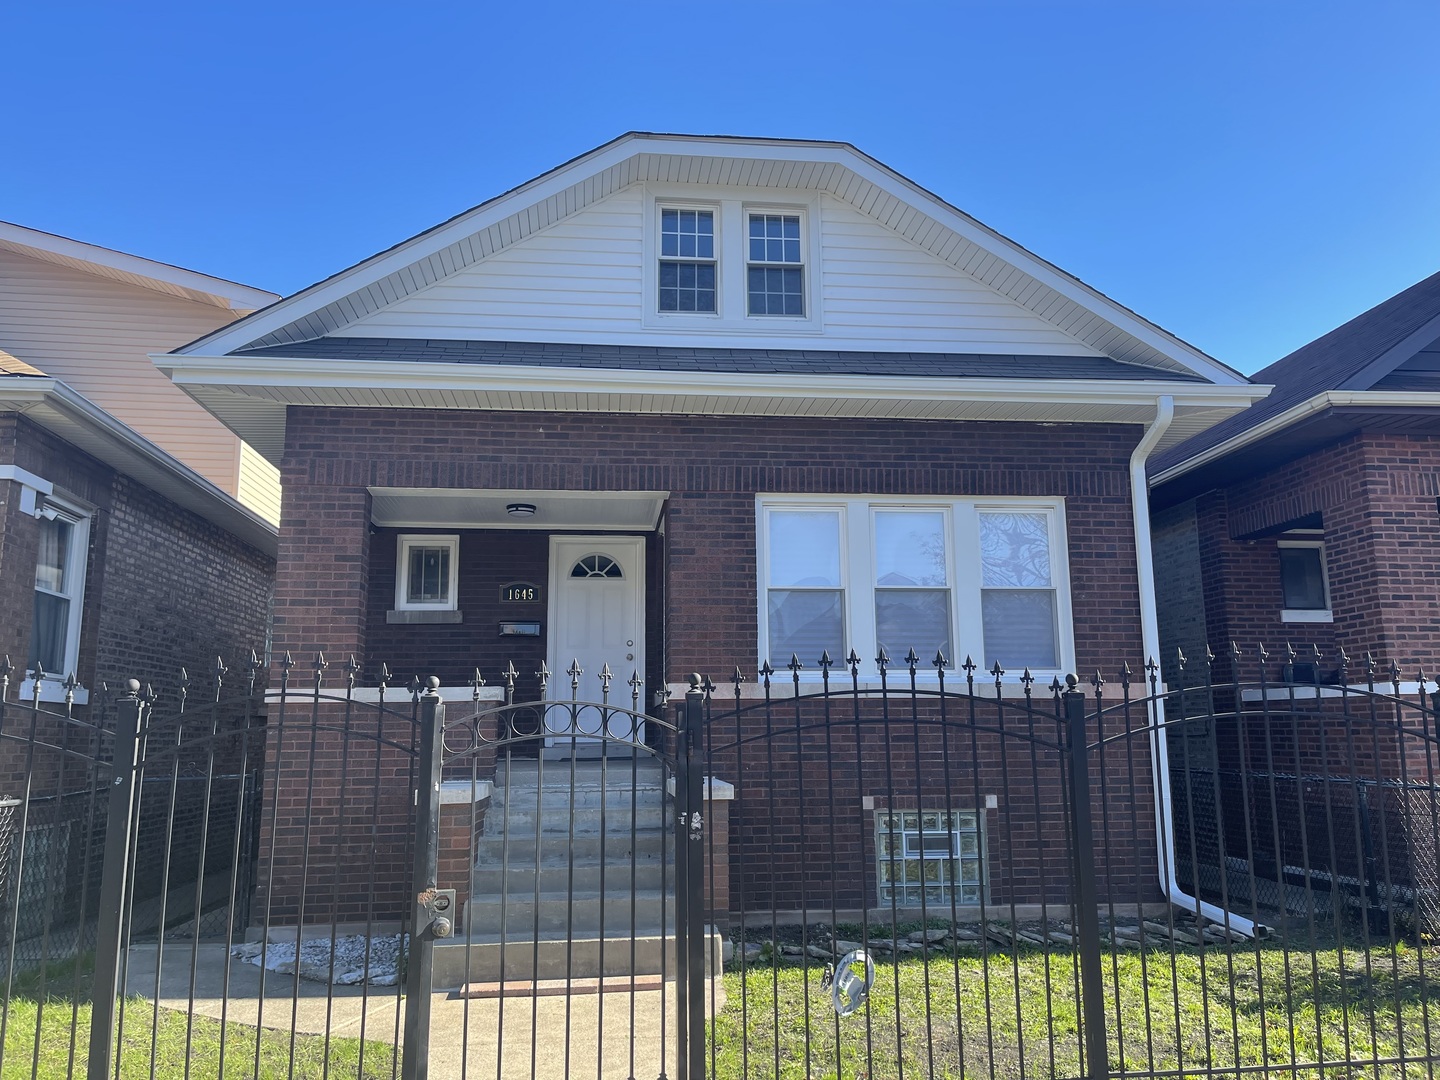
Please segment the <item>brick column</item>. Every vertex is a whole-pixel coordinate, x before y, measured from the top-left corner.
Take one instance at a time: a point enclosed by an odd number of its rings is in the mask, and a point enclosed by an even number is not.
[[[310,662],[318,650],[333,662],[342,663],[352,654],[364,664],[371,511],[369,493],[364,487],[328,487],[311,484],[287,471],[282,497],[282,520],[277,564],[273,624],[273,653],[279,658],[288,650],[301,665]]]

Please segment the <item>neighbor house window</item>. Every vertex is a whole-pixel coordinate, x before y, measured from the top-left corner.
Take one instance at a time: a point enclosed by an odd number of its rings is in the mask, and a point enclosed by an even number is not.
[[[1324,546],[1323,540],[1281,540],[1278,545],[1279,563],[1283,610],[1281,619],[1288,622],[1329,621],[1331,614]]]
[[[28,668],[31,672],[41,669],[48,675],[62,678],[76,672],[89,535],[89,517],[78,509],[48,496],[43,504],[38,522],[38,549],[35,579],[34,611]]]
[[[664,312],[716,313],[717,308],[715,230],[715,216],[712,210],[673,208],[662,208],[660,212],[659,311]]]
[[[894,810],[875,813],[878,893],[879,903],[914,907],[944,903],[980,904],[984,899],[985,869],[981,815],[974,811],[904,811]]]
[[[987,671],[997,663],[1006,670],[1057,673],[1073,665],[1062,506],[1051,500],[1021,500],[1009,505],[977,500],[902,500],[855,497],[841,499],[762,495],[757,501],[762,654],[778,670],[796,656],[812,675],[823,652],[839,665],[853,648],[868,675],[881,647],[897,667],[913,648],[927,673],[937,652],[955,669],[968,656]]]
[[[457,610],[457,587],[458,535],[401,535],[398,539],[396,610]]]
[[[747,256],[747,278],[748,314],[752,316],[804,316],[804,270],[801,249],[801,220],[799,214],[767,213],[751,213],[748,217]]]

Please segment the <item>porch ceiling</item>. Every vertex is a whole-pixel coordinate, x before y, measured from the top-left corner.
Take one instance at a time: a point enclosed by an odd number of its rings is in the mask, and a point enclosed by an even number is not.
[[[656,528],[668,491],[590,491],[371,487],[373,524],[383,527],[559,530],[650,531]],[[516,503],[535,506],[533,516],[515,516],[507,508]]]

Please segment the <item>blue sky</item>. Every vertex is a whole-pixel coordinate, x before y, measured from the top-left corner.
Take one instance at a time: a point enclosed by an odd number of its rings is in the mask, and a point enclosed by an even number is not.
[[[1158,0],[1057,2],[616,4],[281,3],[80,4],[12,4],[1,18],[8,102],[0,113],[0,218],[288,294],[631,129],[846,140],[1201,349],[1250,373],[1440,267],[1440,4]]]

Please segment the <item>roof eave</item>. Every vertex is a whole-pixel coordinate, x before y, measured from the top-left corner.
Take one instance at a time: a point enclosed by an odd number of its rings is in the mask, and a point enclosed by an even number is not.
[[[209,481],[57,379],[47,377],[17,376],[0,381],[0,410],[15,410],[65,440],[77,425],[90,436],[90,444],[80,449],[228,532],[273,559],[278,551],[278,529]]]
[[[1152,479],[1152,487],[1157,487],[1257,444],[1327,409],[1353,406],[1393,408],[1440,408],[1440,392],[1353,390],[1328,390],[1315,395],[1280,413],[1156,474]]]

